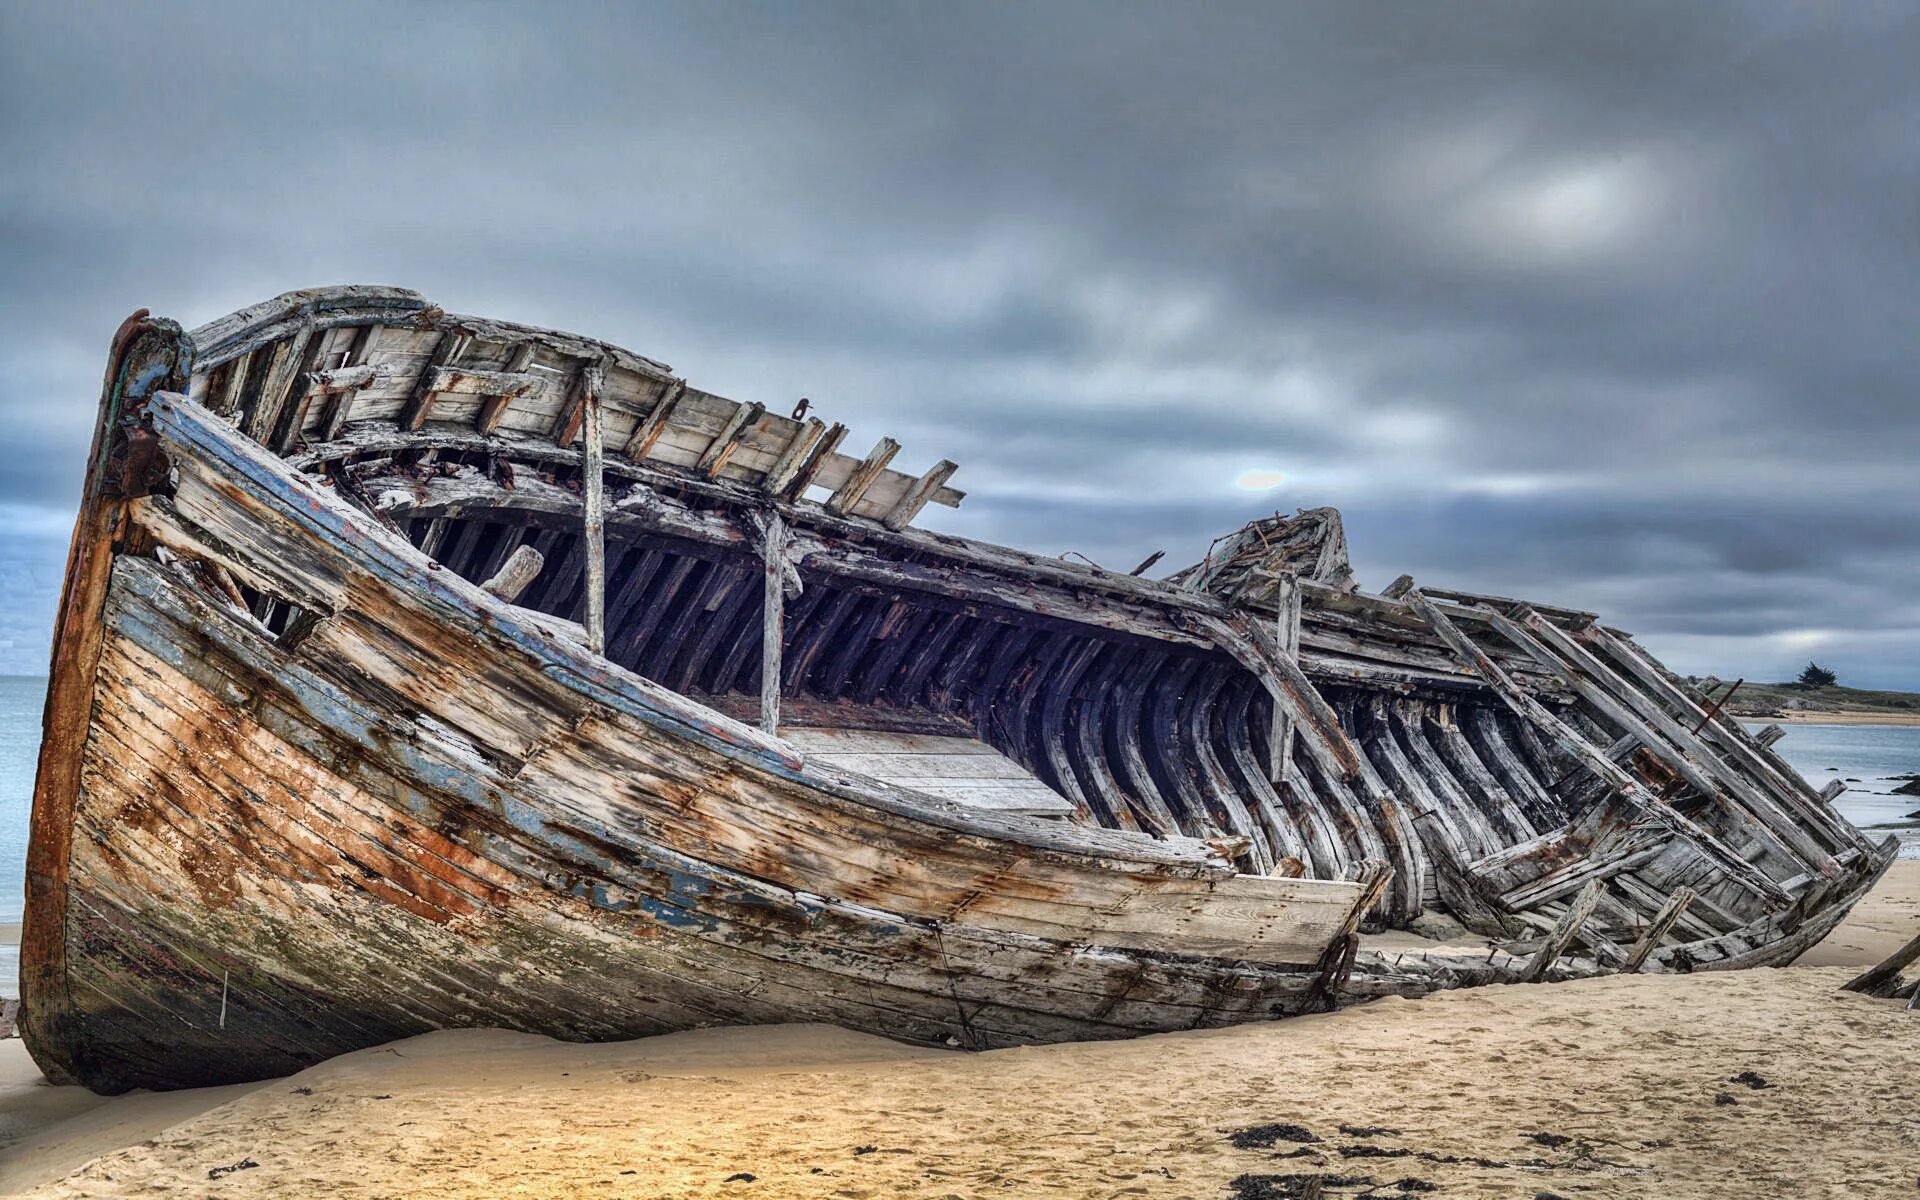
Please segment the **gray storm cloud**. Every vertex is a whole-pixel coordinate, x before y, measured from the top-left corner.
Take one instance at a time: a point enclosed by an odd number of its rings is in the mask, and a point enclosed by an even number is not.
[[[107,336],[137,306],[195,322],[293,287],[357,280],[410,285],[449,307],[583,330],[666,360],[705,386],[779,407],[805,394],[860,435],[901,437],[906,467],[953,456],[973,499],[941,527],[1126,567],[1157,547],[1179,562],[1252,515],[1326,502],[1344,508],[1362,581],[1376,587],[1403,569],[1432,582],[1597,607],[1690,670],[1771,678],[1816,654],[1854,682],[1920,687],[1920,519],[1915,205],[1920,183],[1920,21],[1897,7],[1788,5],[1038,5],[0,7],[0,402],[0,670],[40,671]]]

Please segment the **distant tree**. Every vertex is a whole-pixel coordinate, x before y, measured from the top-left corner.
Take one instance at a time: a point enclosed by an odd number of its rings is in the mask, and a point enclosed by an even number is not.
[[[1798,685],[1804,688],[1821,688],[1837,685],[1837,676],[1832,670],[1810,661],[1796,681]]]

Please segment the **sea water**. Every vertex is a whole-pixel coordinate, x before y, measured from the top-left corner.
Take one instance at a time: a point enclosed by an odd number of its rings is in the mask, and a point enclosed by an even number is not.
[[[22,916],[30,807],[40,734],[42,707],[47,681],[43,678],[0,676],[0,998],[18,995],[18,939],[15,933]]]
[[[1920,726],[1793,725],[1776,747],[1785,759],[1817,787],[1837,778],[1847,781],[1848,791],[1837,801],[1837,810],[1862,828],[1886,829],[1902,824],[1908,813],[1920,811],[1920,797],[1894,795],[1901,774],[1920,774]],[[24,890],[24,864],[46,679],[0,675],[0,927],[12,927],[21,920]],[[15,995],[17,986],[17,941],[10,928],[0,928],[0,996]],[[1920,857],[1920,838],[1906,844],[1905,854]]]

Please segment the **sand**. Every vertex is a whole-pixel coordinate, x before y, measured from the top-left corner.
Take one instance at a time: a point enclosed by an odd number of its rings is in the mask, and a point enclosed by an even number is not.
[[[1488,988],[1237,1029],[977,1054],[925,1050],[818,1026],[710,1030],[608,1046],[575,1046],[503,1031],[448,1031],[357,1053],[264,1085],[108,1101],[45,1084],[0,1094],[0,1119],[55,1101],[82,1113],[46,1123],[0,1156],[0,1189],[39,1186],[32,1196],[864,1197],[1089,1196],[1287,1196],[1303,1173],[1372,1179],[1329,1189],[1335,1195],[1505,1197],[1915,1196],[1920,1176],[1920,1013],[1835,989],[1910,935],[1920,917],[1920,862],[1901,862],[1871,899],[1801,966],[1741,973],[1613,978],[1550,986]]]

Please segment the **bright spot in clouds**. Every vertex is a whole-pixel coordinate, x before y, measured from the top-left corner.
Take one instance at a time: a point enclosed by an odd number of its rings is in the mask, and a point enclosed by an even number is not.
[[[1238,475],[1234,481],[1236,486],[1247,491],[1267,491],[1279,486],[1285,479],[1285,475],[1280,471],[1261,468],[1253,468],[1244,471]]]

